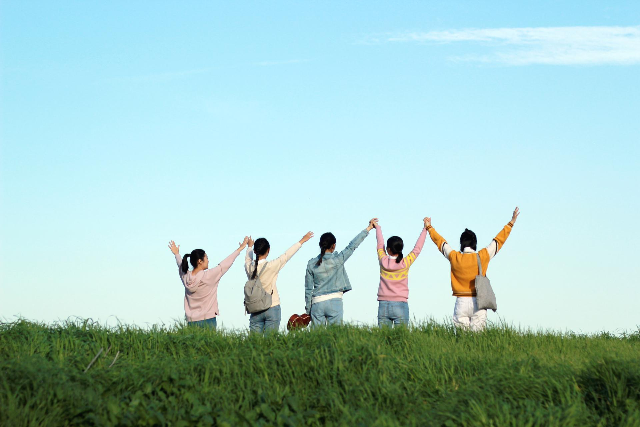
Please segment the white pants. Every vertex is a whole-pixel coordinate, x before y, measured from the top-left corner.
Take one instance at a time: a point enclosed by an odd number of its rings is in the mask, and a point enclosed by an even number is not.
[[[486,309],[478,310],[477,305],[476,297],[458,297],[455,304],[453,316],[453,321],[455,326],[465,329],[469,329],[473,331],[480,331],[484,329],[486,324],[487,314]]]

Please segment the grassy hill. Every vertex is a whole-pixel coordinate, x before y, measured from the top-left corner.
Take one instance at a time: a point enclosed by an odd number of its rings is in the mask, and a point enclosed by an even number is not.
[[[0,324],[0,426],[107,425],[159,425],[388,426],[404,425],[467,426],[582,426],[587,425],[640,426],[640,332],[619,337],[606,334],[594,336],[548,333],[521,332],[507,327],[492,328],[482,333],[458,333],[449,326],[430,322],[407,329],[382,329],[345,326],[338,328],[261,336],[180,327],[145,330],[129,326],[108,329],[87,321],[48,325],[22,321]],[[103,351],[88,371],[84,371],[102,347]]]

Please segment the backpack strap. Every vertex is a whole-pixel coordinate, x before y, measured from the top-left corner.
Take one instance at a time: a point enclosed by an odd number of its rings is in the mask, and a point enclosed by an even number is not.
[[[264,271],[267,265],[267,262],[265,261],[264,265],[260,271],[257,276],[258,279]]]
[[[481,259],[480,258],[479,253],[477,253],[477,260],[479,272],[478,274],[479,276],[483,276],[482,271]]]

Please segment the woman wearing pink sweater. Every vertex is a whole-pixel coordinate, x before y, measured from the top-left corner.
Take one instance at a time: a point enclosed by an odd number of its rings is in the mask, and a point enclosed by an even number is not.
[[[238,255],[247,244],[249,238],[245,237],[239,248],[226,258],[216,267],[209,269],[209,262],[207,254],[201,249],[196,249],[181,258],[179,252],[179,248],[173,240],[169,244],[169,248],[174,255],[179,269],[179,276],[185,289],[184,308],[187,321],[189,325],[201,326],[216,329],[217,322],[216,317],[219,313],[218,309],[217,290],[221,278],[229,269]],[[189,272],[189,261],[194,269]]]
[[[408,274],[410,266],[414,263],[421,251],[427,235],[425,217],[422,231],[414,248],[405,258],[402,253],[404,245],[402,239],[397,236],[390,237],[387,241],[386,250],[380,225],[376,223],[377,251],[380,268],[380,282],[378,292],[379,309],[378,314],[378,326],[408,325],[409,317],[408,297],[409,293],[408,284]]]

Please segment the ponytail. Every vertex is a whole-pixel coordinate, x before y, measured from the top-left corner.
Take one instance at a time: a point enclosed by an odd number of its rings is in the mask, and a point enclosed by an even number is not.
[[[256,252],[255,257],[255,267],[251,277],[251,280],[255,279],[257,274],[258,264],[258,255]]]
[[[181,265],[181,269],[183,274],[185,274],[187,273],[189,268],[188,265],[188,259],[190,256],[190,254],[185,254],[183,257]]]
[[[400,263],[402,261],[403,257],[403,256],[402,252],[399,252],[396,259],[396,263]]]
[[[204,250],[200,249],[195,249],[189,254],[184,254],[181,265],[181,270],[183,274],[187,273],[189,269],[189,262],[193,268],[197,268],[199,260],[204,260],[206,254]],[[187,259],[190,258],[190,260]]]
[[[270,245],[266,238],[258,238],[254,243],[253,250],[255,254],[255,267],[253,272],[251,276],[251,280],[255,279],[257,275],[258,265],[258,261],[259,257],[264,255],[270,250]]]
[[[327,249],[325,248],[321,248],[321,252],[319,256],[319,259],[316,264],[316,267],[321,265],[323,258],[324,255]]]
[[[321,265],[325,252],[332,246],[336,243],[336,238],[332,233],[328,232],[322,235],[320,239],[319,244],[321,251],[319,258],[316,264],[316,267]]]

